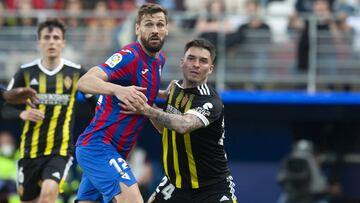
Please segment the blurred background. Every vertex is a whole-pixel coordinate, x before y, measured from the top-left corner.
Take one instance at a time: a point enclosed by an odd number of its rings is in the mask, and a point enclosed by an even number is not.
[[[6,85],[20,65],[31,61],[39,56],[36,43],[36,25],[47,18],[61,18],[67,26],[66,45],[63,57],[80,64],[85,69],[104,62],[111,54],[135,39],[134,23],[137,7],[145,2],[157,2],[169,10],[169,35],[164,47],[167,60],[162,73],[162,87],[165,88],[170,81],[182,77],[179,64],[185,42],[196,37],[203,37],[213,42],[217,48],[216,71],[209,80],[219,92],[225,104],[226,139],[225,146],[234,181],[238,202],[251,203],[268,203],[285,202],[283,196],[301,196],[298,192],[316,197],[319,201],[344,203],[360,201],[360,22],[360,0],[152,0],[0,0],[0,84]],[[161,139],[152,126],[147,125],[141,134],[136,148],[129,161],[143,186],[142,190],[145,200],[158,184],[163,174],[161,163]],[[13,184],[16,176],[14,166],[20,133],[20,122],[11,122],[0,119],[0,198],[11,193],[9,201],[17,202]],[[78,185],[81,171],[74,165],[65,193],[59,202],[71,202]],[[90,110],[78,102],[74,141],[90,120]],[[314,186],[318,177],[324,184]],[[315,166],[317,172],[308,168]]]

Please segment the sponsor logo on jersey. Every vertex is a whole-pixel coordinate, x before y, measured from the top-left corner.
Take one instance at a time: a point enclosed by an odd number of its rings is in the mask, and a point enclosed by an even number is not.
[[[179,115],[182,115],[182,112],[181,112],[177,109],[174,107],[170,105],[167,105],[166,112]]]
[[[202,107],[196,107],[195,110],[196,111],[201,114],[205,116],[206,117],[210,116],[210,111],[209,110]]]
[[[115,67],[120,61],[121,63],[122,57],[123,56],[119,53],[116,53],[112,55],[105,63],[106,64],[111,68]]]
[[[204,109],[208,110],[213,108],[213,104],[208,102],[204,104],[203,107]]]
[[[39,99],[39,104],[52,105],[68,105],[70,99],[70,95],[68,94],[39,94],[37,95]]]

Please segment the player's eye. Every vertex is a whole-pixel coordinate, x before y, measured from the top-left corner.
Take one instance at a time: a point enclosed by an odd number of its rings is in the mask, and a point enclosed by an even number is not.
[[[191,61],[195,60],[195,57],[191,56],[188,56],[187,59]]]
[[[200,62],[206,64],[208,63],[208,59],[204,58],[202,58],[201,57]]]
[[[145,26],[147,27],[151,27],[155,24],[151,23],[146,23]]]
[[[157,26],[158,28],[162,28],[165,27],[165,24],[161,23],[158,23]]]

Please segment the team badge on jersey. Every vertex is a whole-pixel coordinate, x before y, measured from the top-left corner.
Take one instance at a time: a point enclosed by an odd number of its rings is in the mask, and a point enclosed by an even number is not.
[[[181,107],[184,107],[187,102],[188,102],[189,98],[187,94],[185,94],[181,101]]]
[[[121,63],[122,57],[123,56],[119,53],[116,53],[112,55],[105,63],[106,64],[111,68],[115,67],[120,61]]]
[[[64,80],[64,85],[66,89],[69,89],[72,85],[72,79],[68,76],[66,76]]]

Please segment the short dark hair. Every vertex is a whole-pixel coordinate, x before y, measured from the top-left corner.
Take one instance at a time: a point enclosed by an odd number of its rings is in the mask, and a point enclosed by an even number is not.
[[[213,64],[214,63],[216,55],[216,49],[214,45],[209,41],[205,39],[199,38],[201,39],[195,39],[189,42],[185,45],[184,53],[186,53],[189,48],[194,47],[202,48],[208,50],[210,52],[210,56],[212,60]]]
[[[61,20],[54,18],[56,19],[49,19],[39,24],[38,27],[37,33],[38,35],[38,39],[40,39],[41,31],[46,28],[48,28],[51,32],[54,28],[58,28],[62,31],[63,37],[64,40],[65,38],[65,34],[66,30],[65,26],[62,21],[59,21]]]
[[[158,4],[152,3],[145,3],[140,7],[138,11],[136,20],[136,24],[140,25],[140,23],[144,15],[150,14],[150,15],[161,12],[164,13],[166,20],[166,24],[168,21],[168,14],[167,10],[162,7]]]

